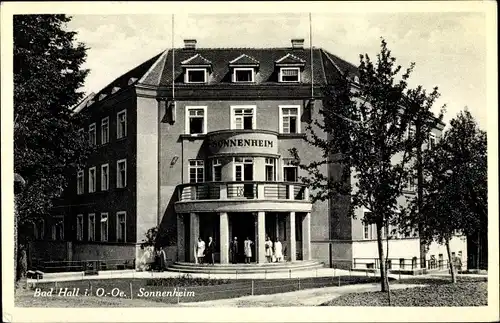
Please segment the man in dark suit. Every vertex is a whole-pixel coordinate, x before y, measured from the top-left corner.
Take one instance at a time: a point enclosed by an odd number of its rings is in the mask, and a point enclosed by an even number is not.
[[[231,263],[236,264],[238,259],[238,244],[237,237],[234,237],[233,241],[231,241],[230,245]]]
[[[209,237],[205,252],[206,258],[207,259],[209,264],[214,265],[214,260],[215,244],[212,238],[213,237]]]

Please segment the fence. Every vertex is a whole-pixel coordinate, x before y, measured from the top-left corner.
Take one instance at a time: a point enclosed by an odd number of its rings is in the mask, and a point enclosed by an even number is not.
[[[66,272],[85,272],[89,274],[99,271],[112,270],[135,269],[135,259],[117,259],[95,260],[64,261],[46,261],[34,259],[32,261],[32,268],[28,268],[35,271],[38,270],[45,273]]]
[[[419,269],[438,270],[442,270],[449,269],[449,261],[446,259],[419,259],[416,257],[411,258],[388,258],[387,263],[387,269],[392,270],[415,270]],[[353,269],[380,269],[380,262],[378,258],[353,258]],[[467,261],[462,261],[461,268],[457,268],[459,271],[463,269],[467,268]]]

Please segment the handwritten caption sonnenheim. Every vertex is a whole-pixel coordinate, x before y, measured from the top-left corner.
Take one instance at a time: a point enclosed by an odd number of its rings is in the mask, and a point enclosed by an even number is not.
[[[75,297],[86,296],[109,297],[115,297],[126,298],[131,296],[117,287],[107,290],[103,288],[97,288],[92,291],[87,288],[83,289],[79,288],[51,288],[47,290],[43,290],[37,287],[34,291],[34,297],[52,297],[56,296],[61,297]],[[185,287],[184,289],[175,287],[171,290],[148,290],[145,288],[139,288],[138,292],[133,297],[145,298],[150,297],[195,297],[195,291],[188,291]]]

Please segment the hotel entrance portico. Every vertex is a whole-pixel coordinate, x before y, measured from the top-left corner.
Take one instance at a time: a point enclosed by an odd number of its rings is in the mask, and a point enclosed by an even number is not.
[[[206,243],[211,236],[216,244],[215,259],[217,263],[226,264],[230,263],[230,241],[237,237],[239,250],[236,261],[240,263],[244,262],[243,242],[247,237],[253,241],[251,262],[262,264],[267,262],[264,244],[267,235],[274,242],[278,239],[283,245],[284,261],[311,260],[310,227],[310,212],[267,212],[261,211],[259,212],[231,212],[209,213],[192,213],[178,215],[183,225],[178,225],[178,242],[183,243],[183,248],[179,248],[179,260],[194,262],[195,258],[194,248],[200,236]]]

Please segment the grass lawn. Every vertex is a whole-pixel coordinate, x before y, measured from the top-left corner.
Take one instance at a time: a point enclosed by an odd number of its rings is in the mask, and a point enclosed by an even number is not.
[[[487,278],[483,278],[459,277],[457,284],[452,284],[449,277],[441,278],[414,278],[399,280],[395,284],[403,283],[412,284],[426,284],[426,287],[411,288],[391,291],[391,306],[409,307],[420,306],[430,307],[437,306],[444,306],[448,307],[461,306],[487,306]],[[323,304],[323,306],[389,306],[387,293],[377,292],[370,292],[366,293],[353,293],[341,296]]]
[[[52,296],[41,297],[35,297],[35,290],[25,290],[17,294],[15,298],[16,306],[23,307],[109,307],[175,306],[179,302],[192,302],[233,298],[252,295],[252,280],[246,279],[212,279],[183,277],[185,278],[110,279],[57,282],[57,290],[55,283],[40,283],[36,286],[40,291],[47,292],[53,289]],[[312,278],[270,279],[253,279],[253,295],[259,295],[280,293],[306,289],[339,285],[339,277],[316,277]],[[364,283],[374,283],[378,281],[378,277],[342,276],[340,280],[340,286]],[[79,296],[56,296],[61,288],[71,291],[75,288],[79,290]],[[132,290],[133,300],[130,296],[130,284],[132,284]],[[173,293],[174,289],[180,293],[179,297]],[[148,293],[159,293],[164,295],[148,295]],[[118,295],[122,291],[122,296]]]

